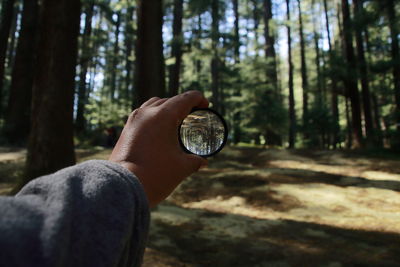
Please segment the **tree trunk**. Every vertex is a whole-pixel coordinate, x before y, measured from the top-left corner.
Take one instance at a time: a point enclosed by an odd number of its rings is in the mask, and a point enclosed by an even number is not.
[[[163,16],[163,9],[162,0],[139,0],[137,8],[138,28],[138,32],[136,46],[136,61],[135,84],[135,89],[137,92],[136,106],[139,106],[150,98],[156,96],[161,97],[165,97],[165,74],[164,67],[163,44],[162,34]]]
[[[119,58],[119,37],[120,33],[121,15],[118,11],[116,14],[117,18],[115,22],[115,40],[114,42],[113,53],[111,57],[112,59],[111,79],[110,92],[110,98],[113,103],[115,99],[115,93],[119,91],[118,89],[117,78],[117,74]]]
[[[234,59],[236,64],[240,62],[240,45],[239,26],[239,7],[238,0],[232,0],[234,15],[235,18],[234,23],[234,35],[233,39],[234,45]]]
[[[312,8],[313,28],[313,32],[315,52],[316,53],[315,62],[317,73],[317,103],[320,108],[322,105],[322,95],[321,66],[321,62],[320,58],[321,58],[320,52],[320,48],[319,43],[320,37],[317,31],[317,24],[314,11],[315,1],[313,0],[312,3]],[[328,37],[329,42],[330,41],[330,37]],[[328,29],[329,31],[329,26]]]
[[[125,36],[125,72],[126,70],[125,78],[125,84],[123,94],[123,98],[126,99],[130,99],[130,96],[132,96],[132,83],[133,79],[132,74],[132,70],[133,62],[131,58],[132,56],[134,37],[133,19],[134,11],[134,7],[129,7],[127,11],[126,17]]]
[[[97,70],[99,65],[99,57],[100,59],[99,51],[100,43],[97,41],[93,40],[93,46],[91,50],[93,56],[92,57],[90,61],[89,69],[90,75],[90,82],[87,88],[86,89],[86,94],[87,100],[89,97],[91,92],[93,92],[95,88],[96,84],[95,79],[98,72]],[[103,21],[104,17],[103,17],[101,8],[96,9],[98,8],[95,7],[95,16],[97,19],[96,23],[94,27],[96,29],[100,29],[100,28],[103,23]],[[130,103],[129,106],[131,106]]]
[[[219,0],[212,0],[212,27],[211,31],[212,47],[212,51],[213,55],[211,63],[211,78],[212,100],[213,108],[220,112],[220,93],[219,68],[220,62],[218,52],[218,44],[220,35],[219,30]]]
[[[255,53],[255,57],[258,58],[259,56],[259,47],[257,43],[258,37],[259,39],[258,30],[260,22],[260,14],[259,9],[260,11],[258,4],[258,0],[251,0],[253,7],[252,11],[253,19],[253,23],[254,27],[253,28],[254,36],[254,40],[256,40],[256,45],[255,49],[256,49]],[[247,40],[247,45],[249,42],[248,34],[246,34]],[[246,49],[246,56],[248,56],[248,49]],[[248,30],[246,26],[246,32],[248,33]],[[264,13],[263,15],[265,16],[266,14]],[[248,1],[247,5],[248,7],[248,3],[249,3]],[[245,21],[248,22],[248,20]],[[265,1],[264,4],[265,6]],[[272,10],[271,13],[272,15]],[[246,25],[248,24],[247,22]]]
[[[34,65],[36,46],[37,27],[39,11],[38,0],[24,0],[23,5],[23,10],[18,42],[16,51],[14,67],[13,67],[11,83],[5,122],[4,131],[6,137],[9,143],[16,144],[21,144],[25,143],[29,133],[30,127],[30,117],[32,92],[34,69]]]
[[[10,40],[8,45],[7,60],[7,68],[12,71],[14,62],[16,50],[16,43],[18,34],[17,32],[17,28],[20,16],[22,3],[21,5],[17,3],[14,7],[14,11],[10,32]]]
[[[295,146],[296,132],[296,126],[295,103],[294,97],[293,78],[293,72],[292,51],[291,44],[292,40],[291,37],[290,14],[290,0],[286,0],[287,16],[288,25],[287,26],[288,42],[287,40],[288,48],[288,54],[289,76],[289,129],[289,148],[294,148]]]
[[[306,128],[308,123],[307,122],[309,116],[308,113],[308,93],[309,89],[307,71],[306,55],[305,48],[305,43],[303,29],[303,24],[302,15],[301,4],[300,0],[297,0],[298,4],[299,20],[299,26],[300,42],[301,64],[301,70],[303,94],[303,127],[305,132],[304,136],[306,140],[310,137],[308,136]]]
[[[392,71],[394,87],[395,103],[396,116],[395,119],[396,120],[397,136],[395,139],[396,140],[394,146],[398,149],[400,149],[400,62],[399,45],[399,41],[398,36],[399,34],[396,23],[397,20],[395,10],[395,4],[394,0],[387,0],[387,9],[389,22],[391,41],[391,53],[393,65],[393,73]]]
[[[198,15],[197,24],[197,32],[195,46],[199,51],[201,49],[201,45],[202,31],[203,33],[202,27],[202,23],[201,14]],[[201,77],[202,77],[201,73],[202,67],[202,61],[198,59],[196,59],[195,67],[198,81],[201,81]]]
[[[372,119],[371,98],[369,86],[368,74],[367,69],[367,63],[365,57],[364,46],[362,34],[364,26],[360,26],[360,28],[356,29],[355,28],[356,42],[358,61],[358,69],[360,74],[362,91],[362,98],[364,115],[366,135],[368,145],[374,145],[375,141],[373,123]],[[363,15],[363,1],[357,0],[353,0],[354,10],[354,15],[360,19]],[[357,24],[362,25],[360,22]]]
[[[174,8],[173,12],[174,16],[173,21],[173,37],[171,51],[171,57],[175,59],[175,63],[169,67],[170,74],[169,81],[169,95],[172,96],[177,95],[179,91],[180,81],[180,75],[182,59],[182,49],[183,41],[182,28],[183,6],[183,0],[174,0]]]
[[[240,18],[239,15],[239,5],[238,0],[232,0],[234,17],[235,17],[234,24],[234,34],[233,38],[234,54],[234,59],[235,65],[240,63],[240,46],[239,23]],[[241,127],[242,113],[241,111],[242,107],[242,103],[238,103],[233,110],[233,138],[233,143],[238,144],[241,140],[242,133],[241,132]],[[236,84],[235,87],[234,96],[239,97],[242,95],[241,88],[241,80],[240,76],[236,76],[234,83]]]
[[[32,100],[32,126],[28,148],[26,167],[27,177],[26,182],[35,177],[53,172],[57,170],[74,164],[75,160],[73,140],[73,101],[75,78],[75,71],[80,20],[80,0],[43,0],[39,25],[41,33],[39,39],[37,57],[37,69],[35,73]]]
[[[383,147],[383,136],[382,132],[381,121],[380,108],[378,102],[379,102],[377,94],[372,91],[371,94],[371,103],[372,107],[374,135],[376,143],[379,147]],[[366,28],[364,28],[364,32],[366,48],[367,56],[367,62],[372,62],[372,57],[371,46],[369,36],[369,30]],[[377,77],[370,71],[370,64],[367,63],[367,70],[372,80]]]
[[[347,65],[347,75],[344,82],[346,87],[347,94],[349,98],[351,106],[352,114],[352,135],[353,139],[352,146],[354,148],[359,148],[363,146],[363,141],[361,121],[361,117],[360,98],[358,90],[357,81],[351,73],[357,69],[356,59],[354,54],[353,41],[352,28],[352,24],[348,0],[342,0],[343,26],[344,31],[343,38],[344,42]]]
[[[2,4],[1,14],[0,37],[0,115],[2,115],[2,107],[4,92],[3,84],[5,73],[5,63],[8,43],[13,16],[14,10],[14,4],[15,0],[4,0]]]
[[[324,105],[327,101],[327,82],[324,75],[321,75],[320,81],[321,83],[321,101],[323,104]],[[320,60],[322,65],[321,68],[321,73],[327,73],[327,68],[328,62],[326,61],[326,57],[325,53],[320,53]]]
[[[318,26],[318,24],[315,13],[315,0],[312,0],[311,11],[312,15],[313,29],[313,36],[315,52],[315,62],[317,79],[316,83],[317,91],[315,95],[316,101],[315,99],[316,105],[315,105],[320,111],[324,108],[326,104],[326,89],[325,74],[326,67],[324,53],[321,54],[320,43],[320,36],[319,31],[321,30]],[[320,128],[318,131],[319,136],[318,140],[320,140],[319,145],[324,148],[329,148],[332,140],[329,132],[327,132],[325,128]],[[329,31],[329,25],[327,25],[328,29]],[[322,68],[320,67],[322,62]],[[330,37],[327,39],[330,40]]]
[[[378,146],[380,147],[384,146],[383,145],[381,121],[380,107],[378,98],[376,94],[374,93],[372,93],[372,104],[374,116],[374,128],[376,131],[377,138],[376,138]]]
[[[349,99],[347,97],[345,100],[345,110],[346,114],[347,130],[347,147],[348,149],[352,148],[353,139],[352,132],[352,125],[350,111]]]
[[[85,112],[85,106],[87,102],[87,96],[88,84],[86,81],[88,70],[92,56],[91,45],[91,41],[90,41],[92,30],[92,21],[94,9],[94,2],[90,2],[86,8],[85,13],[85,26],[82,38],[82,44],[80,60],[80,69],[77,105],[77,112],[75,124],[76,132],[80,133],[84,132],[86,125],[86,121],[84,116]]]
[[[340,130],[339,119],[338,91],[337,84],[337,79],[335,75],[331,75],[331,81],[332,85],[331,92],[331,109],[333,121],[334,128],[333,129],[332,142],[333,148],[337,148],[338,143],[340,142],[339,137]],[[329,20],[328,11],[327,0],[324,0],[323,5],[324,3],[324,8],[326,27],[327,34],[328,40],[329,52],[329,56],[330,68],[333,69],[334,67],[334,54],[329,25],[330,25]],[[340,19],[338,19],[338,23],[340,24]],[[340,26],[339,29],[340,31]]]
[[[277,67],[275,45],[275,39],[274,34],[271,28],[272,18],[273,20],[272,8],[272,4],[271,0],[263,0],[264,8],[263,16],[264,20],[264,28],[265,50],[265,54],[267,61],[267,68],[266,72],[267,76],[267,84],[271,84],[270,88],[275,94],[279,95],[278,88]]]

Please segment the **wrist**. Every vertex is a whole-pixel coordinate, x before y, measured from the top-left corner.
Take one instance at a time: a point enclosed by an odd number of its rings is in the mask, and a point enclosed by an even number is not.
[[[146,179],[146,175],[140,171],[140,169],[135,163],[126,161],[111,161],[123,167],[132,173],[139,181],[143,187],[146,196],[150,207],[151,208],[155,207],[159,202],[157,197],[154,193],[155,189],[154,191],[152,184],[150,182],[151,179]]]

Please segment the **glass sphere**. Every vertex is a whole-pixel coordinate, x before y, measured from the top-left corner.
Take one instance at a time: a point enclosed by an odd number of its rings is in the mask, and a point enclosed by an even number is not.
[[[189,114],[183,121],[180,127],[179,134],[181,143],[184,147],[187,150],[191,153],[202,156],[209,156],[214,154],[221,150],[225,143],[226,142],[227,130],[226,124],[222,117],[214,111],[210,109],[198,109]]]

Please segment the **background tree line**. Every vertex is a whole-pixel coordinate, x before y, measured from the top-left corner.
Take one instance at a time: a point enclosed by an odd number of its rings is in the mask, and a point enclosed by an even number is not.
[[[400,106],[399,3],[393,0],[153,0],[3,0],[1,4],[0,49],[0,102],[1,136],[3,144],[28,145],[27,168],[28,179],[75,163],[74,144],[95,144],[96,137],[108,127],[123,124],[123,119],[129,112],[152,96],[169,97],[183,91],[194,89],[202,91],[211,99],[212,106],[229,121],[231,143],[249,143],[288,147],[337,148],[384,148],[400,149]]]

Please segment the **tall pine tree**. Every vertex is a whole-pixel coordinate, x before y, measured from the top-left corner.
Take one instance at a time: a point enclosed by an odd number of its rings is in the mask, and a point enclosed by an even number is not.
[[[39,24],[41,31],[38,44],[37,63],[37,68],[34,79],[32,102],[32,126],[28,148],[26,167],[27,175],[24,183],[37,176],[50,173],[75,163],[73,139],[73,99],[75,83],[75,65],[76,67],[81,4],[79,0],[43,0],[40,20]]]

